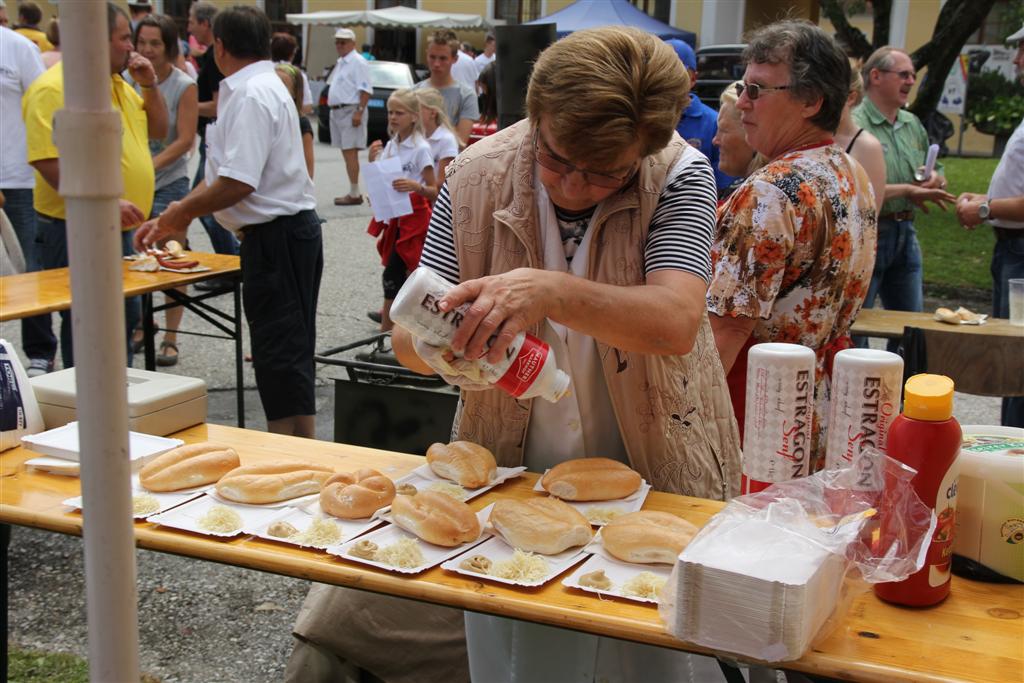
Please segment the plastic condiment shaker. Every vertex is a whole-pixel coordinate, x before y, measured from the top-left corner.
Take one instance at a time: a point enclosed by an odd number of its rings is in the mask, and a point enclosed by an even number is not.
[[[497,386],[516,398],[524,399],[539,397],[555,403],[569,392],[570,377],[558,368],[554,356],[548,344],[528,333],[521,332],[514,338],[501,361],[493,364],[482,358],[471,364],[477,370],[481,379]],[[440,311],[439,301],[454,287],[431,269],[419,267],[410,275],[393,302],[389,317],[412,334],[429,344],[442,348],[448,348],[470,305],[466,303],[450,311]]]
[[[903,413],[894,420],[888,438],[888,455],[917,470],[912,483],[919,498],[936,512],[938,523],[928,548],[924,567],[903,581],[878,584],[873,588],[877,596],[889,602],[911,606],[926,606],[939,603],[948,596],[950,589],[950,571],[954,541],[959,470],[958,458],[962,439],[961,425],[952,416],[954,382],[943,375],[919,374],[908,379],[905,386]],[[888,519],[883,502],[880,519],[883,548],[891,540],[900,524],[900,520]]]
[[[748,353],[746,385],[745,422],[742,467],[742,494],[759,492],[774,483],[806,476],[809,472],[814,396],[816,358],[812,349],[801,345],[782,343],[761,343],[751,347]]]
[[[891,424],[899,412],[903,375],[903,359],[898,355],[887,351],[855,348],[842,350],[836,355],[833,363],[826,458],[826,468],[835,469],[851,466],[856,454],[870,446],[885,453]]]

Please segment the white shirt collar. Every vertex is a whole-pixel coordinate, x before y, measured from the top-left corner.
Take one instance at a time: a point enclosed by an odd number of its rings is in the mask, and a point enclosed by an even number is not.
[[[250,64],[222,80],[219,87],[218,110],[226,103],[232,93],[250,79],[263,73],[274,71],[274,63],[269,60],[261,60]]]

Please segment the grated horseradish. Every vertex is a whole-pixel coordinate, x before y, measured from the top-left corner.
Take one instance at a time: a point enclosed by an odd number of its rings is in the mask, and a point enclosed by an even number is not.
[[[242,527],[243,522],[239,514],[235,511],[223,505],[214,505],[204,514],[197,521],[199,528],[216,533],[229,533],[237,531]]]
[[[642,571],[622,585],[622,591],[624,595],[635,596],[650,599],[658,599],[658,595],[665,584],[667,580],[648,571]]]
[[[160,507],[160,503],[154,496],[147,494],[140,494],[132,496],[133,517],[141,517],[152,514],[158,511]]]

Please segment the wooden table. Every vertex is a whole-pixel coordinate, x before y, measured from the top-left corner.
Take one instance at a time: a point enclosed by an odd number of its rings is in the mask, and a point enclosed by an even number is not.
[[[882,603],[869,592],[857,598],[839,626],[800,660],[785,663],[785,668],[847,680],[870,681],[1019,681],[1024,667],[1024,587],[980,583],[954,577],[952,595],[941,605],[928,609],[904,609]],[[537,589],[519,589],[467,578],[435,568],[410,578],[324,554],[247,536],[223,540],[137,522],[134,529],[139,547],[472,610],[667,647],[709,654],[708,650],[681,642],[666,633],[654,607],[617,599],[602,599],[563,587],[557,579]],[[329,464],[342,471],[370,465],[396,478],[423,463],[420,457],[213,425],[199,425],[173,435],[190,442],[209,439],[233,445],[244,464],[293,456]],[[33,454],[20,448],[0,454],[0,522],[81,535],[82,517],[60,503],[79,492],[79,480],[30,471],[21,464]],[[719,502],[652,492],[644,508],[674,512],[701,526],[723,506]],[[476,510],[501,497],[525,498],[540,495],[532,491],[535,475],[525,475],[470,501]]]
[[[1024,327],[1011,325],[1008,319],[988,318],[984,325],[952,325],[935,320],[933,312],[913,312],[889,310],[873,308],[860,310],[850,330],[852,335],[897,339],[903,336],[905,327],[909,327],[946,332],[954,332],[966,335],[965,342],[981,342],[986,337],[1016,337],[1024,340]]]
[[[219,330],[223,334],[216,334],[179,330],[179,334],[235,340],[235,347],[238,425],[245,427],[240,285],[240,261],[239,256],[190,252],[188,257],[211,269],[203,272],[183,273],[166,271],[144,272],[129,270],[130,262],[122,261],[125,297],[141,296],[145,369],[156,370],[155,327],[154,314],[180,304]],[[66,310],[72,305],[69,267],[0,277],[0,322]],[[215,307],[205,300],[218,296],[221,292],[194,294],[179,291],[175,288],[215,278],[225,278],[232,283],[233,312],[229,313]],[[157,306],[153,306],[153,293],[166,291],[172,302]]]

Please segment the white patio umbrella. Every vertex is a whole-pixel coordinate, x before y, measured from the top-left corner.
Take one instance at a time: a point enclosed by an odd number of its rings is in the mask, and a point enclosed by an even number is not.
[[[73,309],[73,324],[83,503],[89,664],[91,681],[139,681],[136,574],[129,462],[124,301],[121,259],[121,235],[118,199],[123,193],[121,166],[121,118],[111,107],[107,3],[103,0],[60,3],[61,25],[77,27],[62,36],[65,108],[55,114],[54,135],[59,151],[60,193],[65,198]]]

